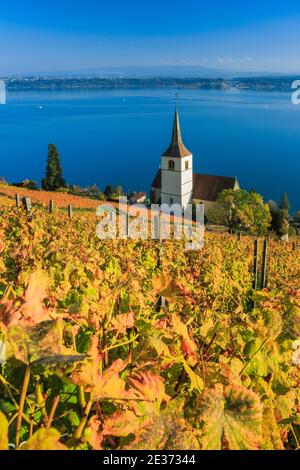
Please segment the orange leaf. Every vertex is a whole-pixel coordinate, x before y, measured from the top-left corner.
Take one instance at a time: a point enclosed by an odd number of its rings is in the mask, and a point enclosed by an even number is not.
[[[132,312],[121,314],[118,315],[112,320],[111,325],[111,329],[116,330],[121,333],[127,332],[126,331],[126,329],[133,328],[134,324],[134,316]]]
[[[127,366],[131,359],[131,355],[124,361],[120,359],[115,360],[108,369],[106,369],[101,375],[99,368],[99,363],[102,357],[100,350],[98,336],[93,337],[89,353],[90,357],[85,363],[81,364],[78,369],[72,375],[72,380],[75,384],[84,386],[91,394],[91,398],[94,402],[105,398],[118,399],[126,398],[127,394],[125,387],[125,381],[118,376]]]
[[[23,317],[21,321],[25,326],[32,326],[44,321],[51,320],[49,313],[49,309],[48,311],[43,304],[44,299],[47,297],[48,277],[42,270],[38,270],[31,274],[29,281],[28,286],[25,293],[25,303],[21,306],[20,311]]]

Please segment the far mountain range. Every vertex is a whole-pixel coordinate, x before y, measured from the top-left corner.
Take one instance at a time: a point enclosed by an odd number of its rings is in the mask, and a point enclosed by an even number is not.
[[[128,66],[126,67],[111,67],[81,70],[74,72],[36,73],[6,77],[2,77],[6,82],[7,90],[43,90],[77,89],[81,88],[90,89],[152,89],[156,88],[191,89],[224,89],[233,88],[272,91],[291,91],[291,86],[294,80],[300,79],[300,75],[276,74],[265,72],[244,72],[219,70],[196,66],[166,66],[148,67]]]
[[[130,66],[108,67],[103,67],[84,69],[80,69],[72,71],[39,72],[39,71],[23,74],[18,74],[18,76],[27,77],[51,77],[56,78],[60,77],[67,78],[133,78],[137,79],[162,78],[201,78],[218,79],[223,78],[230,79],[238,77],[266,77],[291,76],[291,73],[271,73],[267,71],[259,71],[255,72],[218,69],[201,66],[191,65],[161,65],[159,66]]]

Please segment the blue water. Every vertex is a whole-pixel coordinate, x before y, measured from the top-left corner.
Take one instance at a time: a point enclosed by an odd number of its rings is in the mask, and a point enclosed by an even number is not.
[[[48,143],[55,143],[60,151],[65,177],[69,183],[84,185],[96,183],[101,187],[120,184],[127,190],[148,190],[160,162],[160,155],[169,144],[174,110],[174,90],[101,91],[69,91],[9,92],[6,105],[0,106],[0,172],[8,181],[13,182],[29,178],[40,182],[45,170]],[[181,90],[180,95],[180,115],[182,132],[185,144],[194,154],[194,171],[220,175],[237,176],[244,189],[255,189],[267,199],[278,200],[284,191],[288,192],[294,210],[300,210],[300,106],[292,105],[290,94],[231,90],[225,91],[213,91]]]

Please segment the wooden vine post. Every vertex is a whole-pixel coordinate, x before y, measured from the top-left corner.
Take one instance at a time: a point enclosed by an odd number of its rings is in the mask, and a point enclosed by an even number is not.
[[[27,197],[23,197],[22,200],[23,207],[24,207],[27,213],[30,213],[32,208],[31,198]]]
[[[254,276],[253,287],[254,290],[257,290],[258,286],[258,242],[257,238],[254,242],[254,263],[253,272]]]
[[[52,214],[54,211],[54,204],[53,200],[50,200],[49,203],[49,214]]]
[[[267,267],[268,249],[268,241],[266,238],[264,241],[263,250],[262,269],[262,284],[261,288],[263,289],[267,287]]]
[[[17,193],[16,192],[15,199],[17,209],[20,208],[21,204],[21,202],[20,195]]]

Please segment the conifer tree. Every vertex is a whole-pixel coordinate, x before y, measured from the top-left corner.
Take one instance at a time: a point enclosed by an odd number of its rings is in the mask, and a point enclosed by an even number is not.
[[[48,155],[46,171],[46,175],[42,182],[42,189],[49,191],[53,191],[66,187],[66,183],[64,178],[62,169],[60,161],[60,157],[57,149],[54,144],[48,144]]]
[[[287,212],[288,213],[290,208],[290,204],[289,199],[287,193],[283,193],[281,198],[281,202],[280,203],[279,208]]]

